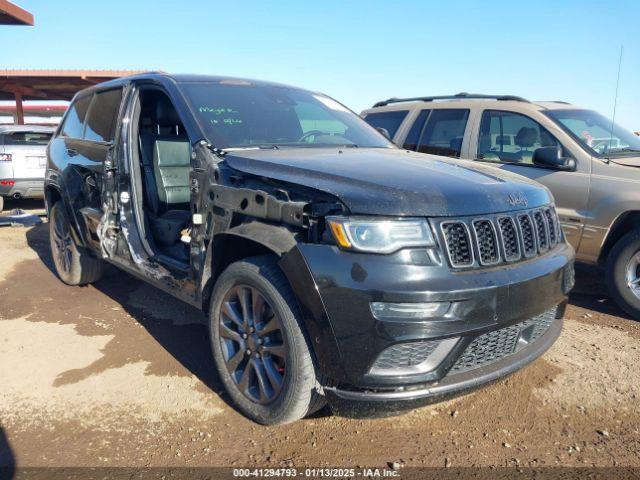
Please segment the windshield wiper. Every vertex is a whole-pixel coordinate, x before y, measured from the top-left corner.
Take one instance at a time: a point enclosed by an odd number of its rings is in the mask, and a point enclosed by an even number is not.
[[[252,144],[254,145],[231,146],[224,148],[224,150],[228,151],[239,150],[262,149],[270,150],[273,149],[277,150],[279,149],[278,145],[274,144]]]
[[[634,153],[640,153],[640,149],[630,148],[624,148],[620,149],[612,150],[607,154],[610,156],[616,156],[617,154]]]

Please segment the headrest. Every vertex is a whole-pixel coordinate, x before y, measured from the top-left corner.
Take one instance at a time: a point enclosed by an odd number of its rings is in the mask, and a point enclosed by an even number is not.
[[[164,96],[161,96],[156,104],[156,110],[155,115],[156,123],[161,126],[174,126],[178,125],[182,123],[175,109],[168,98]]]
[[[515,138],[515,142],[518,146],[526,148],[534,145],[538,138],[537,130],[534,128],[526,127],[522,127],[518,132]]]

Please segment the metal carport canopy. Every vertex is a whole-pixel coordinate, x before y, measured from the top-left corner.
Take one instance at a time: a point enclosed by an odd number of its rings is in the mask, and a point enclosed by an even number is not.
[[[0,70],[0,100],[15,100],[18,120],[18,124],[24,123],[24,118],[22,104],[23,100],[70,100],[78,91],[101,82],[143,72],[135,70],[8,70]]]
[[[34,26],[34,18],[31,13],[12,3],[6,0],[0,0],[0,25],[21,25]]]

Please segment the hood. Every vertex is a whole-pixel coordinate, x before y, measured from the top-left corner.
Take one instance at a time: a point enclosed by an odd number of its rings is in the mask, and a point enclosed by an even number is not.
[[[551,196],[544,187],[523,177],[469,161],[453,160],[391,148],[285,148],[278,150],[241,150],[228,152],[225,158],[230,167],[246,173],[300,185],[329,193],[337,197],[355,214],[402,216],[453,216],[476,215],[512,211],[544,205],[552,201]]]
[[[610,160],[610,161],[617,164],[625,166],[638,167],[640,167],[640,157],[613,157],[608,159]]]

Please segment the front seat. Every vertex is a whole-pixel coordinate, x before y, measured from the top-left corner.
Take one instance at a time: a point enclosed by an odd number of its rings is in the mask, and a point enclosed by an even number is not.
[[[189,206],[190,194],[189,177],[191,148],[188,138],[182,129],[181,122],[173,106],[165,96],[156,104],[156,131],[141,138],[142,148],[147,151],[142,155],[145,174],[145,187],[151,227],[154,238],[159,245],[167,247],[176,243],[180,238],[180,232],[188,225],[191,215]],[[149,156],[149,146],[152,150],[152,157]]]
[[[525,156],[525,149],[531,149],[538,140],[538,133],[537,129],[530,127],[523,127],[519,129],[516,135],[515,140],[516,145],[521,148],[520,155],[520,161],[522,162],[531,163],[531,156]]]

